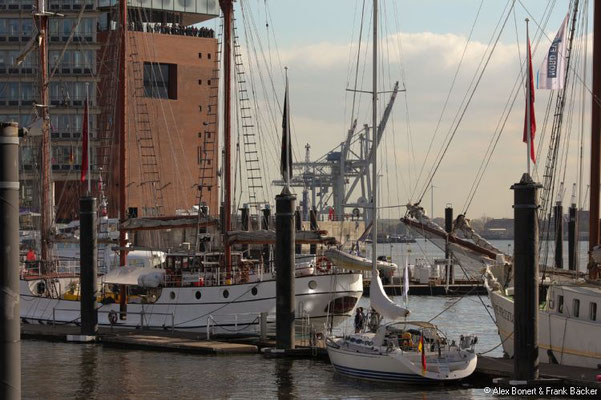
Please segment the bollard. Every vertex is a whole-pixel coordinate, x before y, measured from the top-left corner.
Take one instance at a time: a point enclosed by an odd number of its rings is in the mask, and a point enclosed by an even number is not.
[[[554,231],[555,249],[554,266],[557,268],[563,268],[563,207],[561,201],[557,201],[556,205],[554,207],[554,218],[555,222]]]
[[[447,240],[445,251],[445,257],[448,261],[445,267],[449,271],[446,271],[447,283],[452,285],[454,282],[454,271],[453,264],[450,259],[451,259],[451,254],[449,250],[448,242]],[[445,230],[449,235],[452,231],[453,219],[453,207],[449,205],[445,209]]]
[[[294,328],[295,318],[295,293],[294,254],[295,232],[294,222],[295,214],[295,203],[296,197],[292,195],[287,187],[284,187],[281,194],[276,197],[276,238],[275,257],[276,279],[276,347],[279,349],[295,349],[295,344],[294,340],[295,332]]]
[[[514,192],[514,313],[514,380],[535,380],[539,378],[538,341],[538,310],[539,306],[538,273],[538,239],[539,231],[537,214],[538,206],[538,189],[542,186],[534,182],[528,174],[524,174],[520,182],[515,184],[511,187]]]
[[[576,227],[577,225],[577,207],[575,203],[572,203],[569,209],[568,236],[568,266],[569,270],[578,270],[578,252]]]
[[[310,230],[312,231],[316,231],[320,228],[318,228],[317,217],[317,212],[315,207],[313,207],[310,211]],[[317,250],[317,245],[315,244],[311,244],[310,247],[310,254],[316,254]]]
[[[98,294],[97,275],[97,262],[98,256],[97,251],[96,218],[97,214],[96,209],[96,198],[92,197],[80,197],[80,272],[81,294],[80,298],[81,312],[81,335],[94,336],[98,333],[98,315],[96,307],[96,299]]]
[[[295,228],[296,232],[298,232],[302,230],[302,222],[300,209],[301,208],[297,207],[295,213]],[[295,247],[295,254],[301,254],[302,250],[302,245],[300,244],[296,244]]]
[[[19,150],[18,123],[0,123],[0,200],[0,217],[2,222],[0,226],[0,297],[0,341],[1,345],[0,358],[0,399],[17,400],[21,398],[21,362],[20,329],[19,276],[19,187],[18,148]]]
[[[271,271],[270,249],[269,245],[265,244],[262,249],[263,267],[263,271]],[[263,210],[263,215],[261,223],[261,229],[267,231],[270,227],[270,214],[271,212],[269,204],[266,204]]]

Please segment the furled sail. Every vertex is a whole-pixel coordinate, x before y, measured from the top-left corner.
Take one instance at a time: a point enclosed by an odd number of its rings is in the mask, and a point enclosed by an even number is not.
[[[331,248],[324,251],[324,256],[330,260],[335,265],[339,267],[351,270],[364,271],[372,271],[372,260],[362,257],[347,253],[341,250],[333,248]],[[397,265],[389,262],[378,260],[377,265],[378,270],[382,272],[386,277],[391,277],[397,269]]]
[[[370,290],[370,301],[371,307],[384,317],[392,321],[407,317],[410,313],[409,310],[395,303],[389,299],[384,290],[383,285],[378,272],[372,274]]]

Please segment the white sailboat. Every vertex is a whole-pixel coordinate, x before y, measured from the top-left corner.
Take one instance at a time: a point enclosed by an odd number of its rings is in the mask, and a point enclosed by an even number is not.
[[[475,340],[472,336],[462,337],[458,346],[453,340],[451,344],[433,324],[426,322],[405,320],[410,311],[391,301],[385,293],[379,274],[376,256],[377,240],[372,243],[372,273],[370,291],[370,306],[379,314],[377,322],[367,324],[373,327],[370,332],[361,332],[359,328],[357,333],[340,337],[328,337],[326,342],[328,354],[335,370],[341,374],[361,379],[391,382],[424,383],[460,380],[470,375],[476,369],[477,357],[474,351]],[[372,118],[374,126],[373,132],[377,132],[377,63],[378,1],[374,0],[373,67]],[[372,160],[373,210],[373,237],[377,237],[377,152],[374,152]],[[379,325],[380,316],[393,322]]]

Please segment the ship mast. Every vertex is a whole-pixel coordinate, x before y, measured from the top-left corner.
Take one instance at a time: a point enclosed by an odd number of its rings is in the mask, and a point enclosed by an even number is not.
[[[592,253],[593,248],[600,243],[599,230],[600,226],[599,213],[599,190],[601,175],[600,171],[601,139],[601,73],[597,69],[601,64],[601,0],[596,0],[594,8],[593,64],[592,72],[593,76],[592,99],[591,136],[590,186],[589,253],[589,258]],[[592,261],[589,264],[591,278],[594,278],[597,274],[596,268],[592,268]]]
[[[39,34],[39,55],[40,77],[40,103],[38,106],[41,112],[42,124],[41,162],[42,166],[41,171],[42,174],[41,193],[41,261],[47,261],[50,259],[49,248],[50,241],[49,239],[52,222],[52,209],[50,201],[50,173],[51,169],[50,160],[50,145],[48,101],[48,74],[47,67],[48,51],[47,47],[48,39],[48,14],[46,11],[45,0],[38,0],[37,5],[37,11],[34,15],[35,20]]]
[[[224,230],[225,234],[224,243],[224,251],[226,274],[226,282],[231,282],[231,247],[227,236],[231,229],[231,129],[231,51],[232,39],[231,34],[232,30],[231,21],[232,23],[233,4],[232,0],[220,0],[220,6],[222,10],[224,18],[224,44],[223,53],[224,83],[224,123],[223,127],[224,137],[224,157],[223,161],[224,191],[224,203],[223,207],[224,217]]]
[[[372,130],[373,140],[372,144],[373,148],[372,181],[372,204],[373,208],[372,231],[372,274],[377,274],[377,244],[378,234],[377,223],[378,219],[377,198],[378,171],[377,170],[377,110],[377,66],[378,48],[377,44],[378,38],[378,0],[373,0],[373,61],[372,66],[373,72],[372,107]]]
[[[126,81],[127,75],[126,49],[127,37],[127,0],[120,0],[120,32],[120,53],[118,93],[119,100],[119,119],[120,123],[119,130],[119,216],[121,221],[126,220],[126,175],[127,171],[126,158],[126,147],[127,133],[126,128],[127,102],[126,95],[127,85]],[[127,265],[127,253],[124,249],[127,247],[126,230],[119,229],[119,264],[122,268]],[[120,309],[123,315],[126,309],[126,287],[121,284],[120,291]]]

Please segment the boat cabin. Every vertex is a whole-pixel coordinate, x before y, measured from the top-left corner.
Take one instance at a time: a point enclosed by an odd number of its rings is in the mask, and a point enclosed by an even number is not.
[[[597,287],[589,285],[580,285],[576,284],[572,286],[563,285],[559,286],[551,285],[547,293],[546,310],[552,314],[561,315],[594,323],[599,323],[600,316],[598,311],[599,305],[599,300],[601,297],[601,287]]]
[[[165,287],[171,287],[202,286],[214,286],[226,284],[226,272],[223,253],[218,252],[192,254],[186,253],[171,253],[166,255],[165,268]],[[236,284],[249,282],[251,275],[256,275],[260,270],[260,264],[255,260],[250,260],[244,259],[241,252],[232,252],[231,256],[232,268],[232,283]]]

